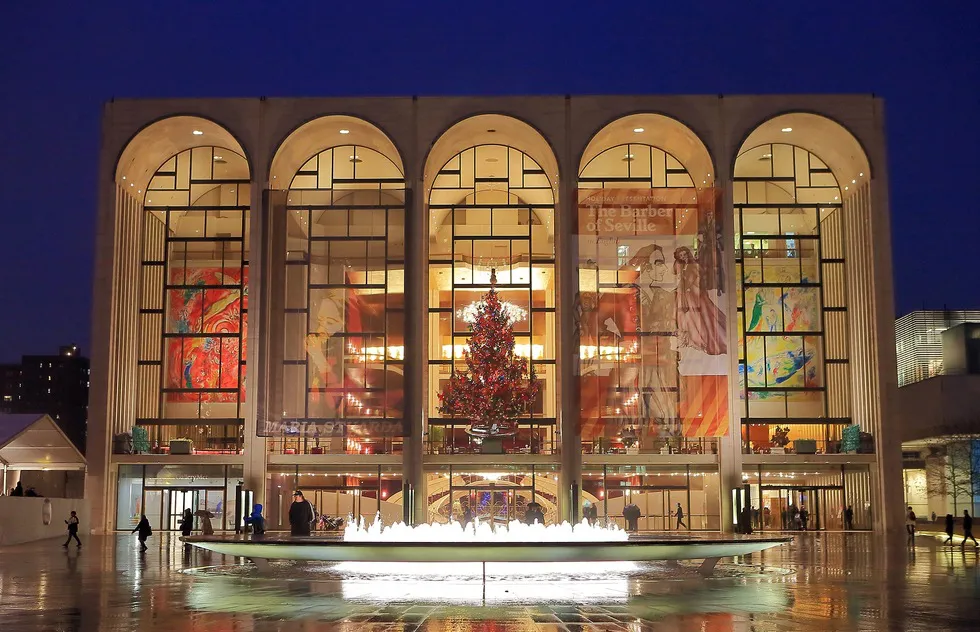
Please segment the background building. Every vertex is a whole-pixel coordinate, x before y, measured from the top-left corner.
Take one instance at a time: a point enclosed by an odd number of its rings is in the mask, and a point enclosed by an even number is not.
[[[38,413],[48,414],[83,454],[86,448],[89,385],[90,381],[89,359],[83,356],[76,345],[60,346],[58,355],[22,355],[21,363],[0,365],[0,412],[18,414]]]
[[[934,512],[941,520],[948,512],[960,517],[964,508],[974,514],[980,506],[980,310],[935,310],[911,312],[896,321],[896,346],[901,387],[898,393],[903,445],[903,478],[906,500],[921,518],[930,518]]]
[[[443,521],[467,507],[487,520],[520,517],[531,500],[542,505],[548,520],[574,519],[585,499],[597,504],[600,516],[619,521],[626,502],[640,505],[642,529],[673,529],[671,514],[680,502],[693,529],[730,530],[736,502],[758,509],[758,528],[777,529],[790,505],[808,507],[814,528],[840,529],[844,507],[854,506],[856,529],[901,522],[898,435],[886,422],[895,373],[886,163],[881,100],[860,96],[784,96],[256,99],[114,101],[105,107],[95,294],[95,343],[89,490],[96,525],[126,529],[142,511],[163,528],[173,528],[183,507],[210,508],[231,528],[235,486],[253,489],[273,529],[283,526],[292,489],[303,488],[324,515],[381,514],[385,520]],[[468,430],[468,420],[440,415],[437,396],[459,362],[468,337],[466,313],[486,291],[493,273],[502,299],[514,306],[517,352],[529,359],[541,387],[538,401],[513,435],[481,443]]]

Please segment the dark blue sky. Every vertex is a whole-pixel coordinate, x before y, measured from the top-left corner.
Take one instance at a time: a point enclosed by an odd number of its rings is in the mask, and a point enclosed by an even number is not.
[[[980,85],[979,2],[924,4],[906,1],[718,2],[455,2],[197,2],[173,0],[162,2],[43,3],[5,2],[0,23],[0,169],[5,178],[0,198],[0,361],[15,360],[23,353],[55,352],[59,344],[75,341],[88,352],[100,105],[111,97],[632,93],[873,92],[886,98],[890,160],[897,313],[924,307],[980,307],[977,278],[980,223],[976,191]]]

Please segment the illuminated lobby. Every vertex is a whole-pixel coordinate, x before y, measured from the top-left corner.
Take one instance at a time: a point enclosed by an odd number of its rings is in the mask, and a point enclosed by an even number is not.
[[[622,525],[625,505],[640,507],[640,531],[788,531],[786,513],[805,506],[812,530],[883,530],[902,521],[900,436],[889,427],[895,384],[891,249],[882,104],[872,96],[736,95],[117,100],[105,105],[100,169],[87,487],[94,531],[132,530],[142,513],[161,531],[176,530],[184,509],[211,511],[217,531],[239,528],[242,491],[264,506],[268,530],[287,530],[292,491],[301,488],[322,516],[443,523],[469,512],[484,521],[522,520],[530,503],[539,504],[548,523],[581,519],[584,503],[595,505],[600,521]],[[439,395],[463,364],[472,311],[492,285],[514,314],[515,355],[526,358],[540,391],[513,433],[490,439],[473,434],[470,420],[440,413]]]

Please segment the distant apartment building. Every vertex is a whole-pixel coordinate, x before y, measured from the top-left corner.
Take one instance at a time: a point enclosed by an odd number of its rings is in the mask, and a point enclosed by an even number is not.
[[[89,359],[81,355],[77,345],[61,346],[57,355],[24,355],[19,364],[0,364],[0,413],[44,413],[50,415],[79,449],[85,451],[89,381]]]

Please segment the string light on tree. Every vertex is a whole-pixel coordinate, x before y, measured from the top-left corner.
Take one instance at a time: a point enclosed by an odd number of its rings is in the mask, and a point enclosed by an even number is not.
[[[458,316],[469,324],[471,335],[469,343],[463,350],[463,359],[467,367],[466,371],[454,372],[449,383],[439,395],[441,413],[470,420],[469,434],[478,437],[498,437],[516,434],[518,418],[527,413],[538,394],[539,386],[526,358],[514,354],[515,342],[512,326],[527,316],[523,309],[500,300],[495,288],[497,274],[491,270],[491,288],[481,300],[464,308]]]

